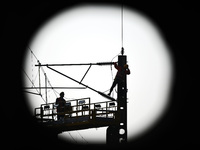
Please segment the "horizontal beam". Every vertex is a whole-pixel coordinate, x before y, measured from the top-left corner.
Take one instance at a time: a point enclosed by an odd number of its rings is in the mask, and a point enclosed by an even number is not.
[[[23,87],[23,89],[86,89],[86,87]]]
[[[95,119],[90,119],[90,116],[83,116],[81,117],[76,117],[65,119],[67,120],[66,122],[60,121],[56,121],[45,123],[43,125],[48,128],[51,129],[53,129],[59,133],[67,131],[82,130],[86,129],[93,128],[105,127],[115,125],[118,123],[116,119],[112,118],[109,118],[95,117]]]
[[[116,62],[100,62],[98,63],[87,63],[73,64],[37,64],[34,66],[73,66],[86,65],[112,65]]]
[[[54,69],[48,66],[46,67],[50,69],[55,72],[56,72],[61,75],[66,77],[71,80],[73,80],[73,81],[78,83],[86,87],[86,88],[90,88],[89,89],[98,93],[102,96],[109,99],[113,101],[117,101],[115,99],[105,94],[90,87],[72,78]]]

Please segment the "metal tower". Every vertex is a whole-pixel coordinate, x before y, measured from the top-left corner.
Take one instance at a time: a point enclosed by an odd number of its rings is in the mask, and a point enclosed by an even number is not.
[[[67,101],[64,108],[64,112],[56,112],[57,109],[55,103],[49,103],[41,104],[41,106],[35,109],[35,116],[38,122],[43,126],[53,130],[56,134],[67,131],[79,130],[86,129],[90,128],[107,127],[106,141],[107,145],[119,145],[127,143],[127,81],[126,72],[121,74],[120,81],[116,84],[118,85],[117,90],[117,98],[116,100],[108,95],[103,93],[88,86],[82,83],[83,80],[86,75],[91,67],[91,65],[114,65],[113,61],[108,63],[99,63],[91,64],[93,63],[85,64],[46,64],[44,65],[40,64],[35,66],[45,66],[49,69],[67,78],[76,82],[93,91],[98,93],[102,96],[112,101],[103,102],[91,103],[90,98],[84,98],[72,100]],[[88,69],[81,80],[82,81],[78,81],[66,75],[49,66],[65,66],[67,65],[89,65]],[[118,57],[118,67],[124,70],[124,66],[127,64],[127,57],[128,56],[124,55],[124,50],[122,46],[122,53]],[[64,115],[63,119],[58,119],[57,115]],[[47,89],[47,86],[44,88]]]
[[[117,97],[118,109],[118,115],[117,113],[118,120],[117,124],[113,126],[109,126],[107,129],[107,144],[110,145],[127,143],[127,85],[126,74],[124,74],[122,81],[123,82],[118,83],[118,92]],[[123,52],[122,55],[118,56],[118,66],[123,67],[126,63],[126,56],[123,55]]]

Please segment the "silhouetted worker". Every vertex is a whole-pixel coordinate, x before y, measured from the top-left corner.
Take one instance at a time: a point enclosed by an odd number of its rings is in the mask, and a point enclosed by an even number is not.
[[[57,113],[64,113],[65,108],[65,104],[66,102],[63,97],[64,97],[64,92],[61,92],[60,95],[60,97],[56,99],[56,104],[58,105],[57,108]],[[57,115],[57,119],[60,120],[62,118],[64,118],[64,114],[60,115],[61,114]]]
[[[110,91],[108,95],[110,96],[110,95],[113,90],[113,89],[116,85],[117,84],[123,81],[124,74],[125,75],[129,75],[130,73],[130,71],[127,64],[126,64],[122,67],[118,66],[117,63],[114,63],[115,68],[118,70],[117,74],[116,75],[113,83],[110,89]]]

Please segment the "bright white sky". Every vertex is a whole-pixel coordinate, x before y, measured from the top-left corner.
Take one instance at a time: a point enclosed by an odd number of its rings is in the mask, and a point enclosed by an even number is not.
[[[172,81],[172,70],[173,65],[171,56],[167,47],[157,26],[147,17],[139,12],[124,8],[124,47],[131,73],[127,78],[128,94],[128,140],[136,137],[144,133],[160,118],[167,108],[169,92]],[[120,53],[121,49],[121,8],[117,6],[93,5],[83,5],[59,12],[48,21],[44,23],[39,30],[35,34],[29,46],[42,64],[77,63],[85,63],[108,62],[112,60],[117,61],[116,55]],[[103,92],[109,89],[112,85],[111,66],[92,66],[82,83],[90,86],[95,89]],[[74,131],[69,133],[80,143],[85,143],[81,137],[80,133],[89,143],[96,142],[106,143],[106,128],[98,128],[79,131]],[[64,91],[66,99],[90,97],[92,102],[109,101],[96,93],[88,89],[78,90],[56,90],[58,93]],[[37,62],[35,58],[31,54],[28,49],[24,64],[24,69],[31,79],[35,81],[35,85],[38,86],[38,68],[34,66]],[[76,83],[44,67],[44,69],[52,86],[81,86]],[[66,66],[64,67],[53,67],[56,69],[80,81],[89,66]],[[44,101],[38,95],[27,94],[27,103],[29,103],[31,114],[35,107],[39,107]],[[48,90],[48,102],[55,102],[56,96],[52,90]],[[73,141],[67,132],[66,132],[58,136]],[[24,75],[25,85],[31,87],[31,84]],[[44,75],[41,74],[42,86],[44,86]],[[113,77],[117,73],[113,66]],[[42,90],[43,97],[45,100],[45,91]],[[116,97],[116,92],[113,97]]]

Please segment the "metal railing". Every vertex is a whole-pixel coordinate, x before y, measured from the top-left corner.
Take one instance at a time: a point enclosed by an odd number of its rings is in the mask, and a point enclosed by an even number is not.
[[[41,106],[37,108],[35,108],[35,117],[41,121],[43,122],[50,121],[58,121],[57,116],[58,115],[62,115],[65,117],[62,119],[78,118],[86,116],[90,117],[88,118],[90,119],[94,119],[98,117],[101,118],[113,118],[113,120],[116,116],[117,108],[117,102],[109,102],[111,101],[105,102],[91,103],[90,98],[82,98],[80,99],[70,100],[66,102],[66,104],[63,112],[57,112],[57,106],[55,103],[41,104]]]

